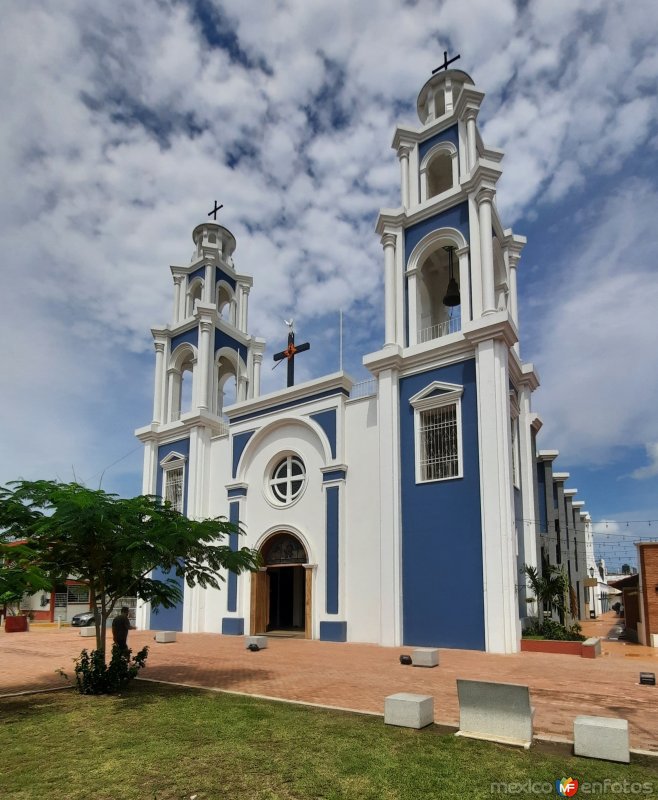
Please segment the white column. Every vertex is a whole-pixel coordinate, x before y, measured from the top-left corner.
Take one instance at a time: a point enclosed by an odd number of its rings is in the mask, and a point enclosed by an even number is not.
[[[173,321],[174,325],[178,324],[181,318],[181,302],[182,284],[185,279],[185,275],[175,275],[173,279],[174,281],[174,300]]]
[[[395,252],[396,236],[390,233],[385,233],[382,237],[381,241],[384,248],[385,272],[385,346],[394,345],[396,341],[396,315],[395,311],[396,307],[395,286]]]
[[[209,320],[202,320],[199,325],[200,329],[198,369],[199,378],[198,387],[198,393],[196,398],[197,406],[200,410],[208,410],[208,384],[209,370],[210,336],[212,325]]]
[[[486,648],[488,652],[507,653],[517,652],[519,647],[520,628],[516,595],[516,538],[510,456],[511,439],[509,405],[509,377],[507,361],[507,345],[501,340],[489,339],[477,343],[476,352],[478,425],[484,602]]]
[[[507,250],[507,255],[509,282],[509,311],[513,321],[517,328],[519,327],[518,312],[517,283],[517,268],[520,258],[518,254]],[[518,356],[520,350],[520,346],[518,340],[514,345],[514,349]]]
[[[379,599],[380,617],[380,644],[384,646],[399,646],[401,642],[401,561],[399,480],[400,458],[399,429],[399,386],[397,370],[385,369],[378,375],[379,391],[378,396],[379,418],[379,483],[380,509],[380,595]]]
[[[215,267],[211,264],[207,264],[205,270],[205,274],[202,298],[205,303],[214,303],[214,286],[215,282],[213,279],[213,275],[215,271]]]
[[[531,398],[532,388],[527,382],[520,385],[518,395],[520,412],[519,417],[519,458],[520,486],[522,494],[523,521],[519,526],[523,532],[523,563],[533,566],[538,566],[539,560],[537,551],[536,528],[535,524],[528,524],[525,520],[535,520],[535,455],[533,451]]]
[[[398,157],[400,161],[401,169],[401,198],[403,208],[408,209],[410,202],[409,169],[409,162],[410,148],[406,146],[401,146],[398,150]]]
[[[415,269],[407,274],[408,282],[408,309],[409,331],[409,347],[418,344],[418,324],[417,301],[417,270]]]
[[[173,368],[169,368],[167,371],[167,414],[165,422],[172,422],[177,420],[180,412],[180,399],[176,394],[176,382],[177,370]]]
[[[245,330],[244,323],[245,301],[244,288],[242,284],[237,284],[237,293],[236,327],[243,332]]]
[[[156,356],[155,367],[154,390],[153,423],[158,424],[162,422],[163,400],[165,379],[164,366],[164,360],[165,342],[161,341],[154,342]]]
[[[496,312],[494,284],[493,238],[492,227],[492,203],[495,192],[489,188],[484,188],[477,194],[480,232],[480,251],[482,286],[482,301],[483,315]]]
[[[244,333],[248,333],[248,299],[250,290],[250,286],[243,286],[242,293],[243,291],[243,301],[244,305],[243,314],[243,325],[242,330]]]
[[[261,367],[263,358],[262,354],[258,353],[254,353],[253,356],[254,373],[253,382],[253,397],[256,398],[260,396]]]
[[[473,109],[469,109],[466,113],[467,135],[468,161],[468,170],[472,172],[476,166],[477,156],[476,129],[476,123],[477,111]]]
[[[458,258],[460,298],[461,298],[461,326],[472,320],[471,295],[469,260],[469,247],[466,246],[455,251]]]

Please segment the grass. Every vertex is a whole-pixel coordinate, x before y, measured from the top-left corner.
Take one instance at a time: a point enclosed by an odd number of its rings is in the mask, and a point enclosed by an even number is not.
[[[646,757],[629,766],[576,758],[535,746],[530,752],[458,738],[434,728],[418,731],[383,726],[383,719],[137,681],[123,696],[84,697],[69,691],[0,699],[0,797],[9,800],[178,800],[196,796],[196,800],[302,798],[393,800],[399,798],[492,798],[491,782],[551,782],[563,777],[574,777],[581,781],[629,781],[647,783],[658,794],[658,765]]]

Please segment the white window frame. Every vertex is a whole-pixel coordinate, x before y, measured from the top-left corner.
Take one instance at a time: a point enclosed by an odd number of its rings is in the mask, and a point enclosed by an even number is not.
[[[463,387],[459,385],[435,381],[409,399],[409,401],[414,410],[415,480],[417,484],[432,483],[458,479],[463,478],[463,445],[461,400],[463,393]],[[457,448],[458,470],[456,475],[440,478],[422,478],[422,456],[423,450],[421,438],[421,412],[442,408],[454,404],[455,410],[457,433]]]
[[[183,514],[185,507],[185,488],[186,466],[186,456],[176,452],[170,452],[160,463],[162,470],[162,496],[163,500],[167,500],[167,482],[169,474],[179,469],[181,470],[181,507],[178,512]]]
[[[289,507],[297,502],[301,498],[305,491],[308,480],[308,473],[306,465],[304,461],[297,453],[291,452],[278,453],[279,454],[269,462],[267,469],[265,478],[266,488],[266,496],[271,505],[278,508],[285,507]],[[298,480],[301,479],[302,485],[295,495],[283,501],[275,492],[274,485],[287,485],[290,489],[293,480]],[[275,479],[273,474],[286,462],[290,468],[294,460],[301,465],[302,471],[301,476],[293,476],[290,471],[285,479]]]

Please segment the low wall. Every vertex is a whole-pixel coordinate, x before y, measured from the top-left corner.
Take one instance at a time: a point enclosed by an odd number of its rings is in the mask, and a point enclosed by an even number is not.
[[[600,654],[600,640],[572,641],[552,640],[530,639],[521,639],[521,652],[537,652],[572,655],[587,658],[594,658]]]

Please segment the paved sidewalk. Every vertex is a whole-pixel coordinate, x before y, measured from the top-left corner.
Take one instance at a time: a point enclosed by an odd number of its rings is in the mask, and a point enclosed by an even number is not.
[[[128,642],[134,651],[147,644],[151,647],[143,677],[344,708],[383,713],[385,697],[400,690],[434,695],[436,722],[458,724],[456,677],[526,684],[531,688],[532,703],[536,708],[535,733],[571,739],[573,719],[580,714],[615,716],[629,719],[632,747],[658,752],[658,687],[638,686],[639,670],[658,672],[658,650],[614,642],[603,642],[603,657],[593,660],[569,656],[526,653],[504,656],[459,650],[440,650],[440,668],[425,669],[399,665],[399,655],[411,648],[385,648],[373,645],[341,644],[295,639],[270,639],[268,648],[254,654],[246,650],[242,637],[226,637],[215,634],[179,634],[177,643],[157,644],[151,631],[131,631]],[[72,676],[72,660],[83,647],[92,648],[95,640],[79,637],[79,631],[72,628],[32,630],[28,633],[0,634],[0,694],[64,685],[56,670],[61,667]]]

